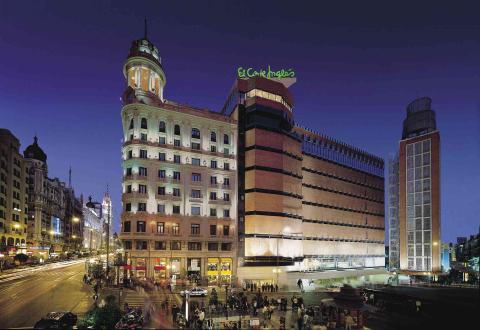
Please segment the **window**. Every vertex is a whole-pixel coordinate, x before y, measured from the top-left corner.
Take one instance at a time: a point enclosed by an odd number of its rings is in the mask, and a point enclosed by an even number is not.
[[[211,162],[211,166],[210,167],[214,169],[218,168],[217,167],[217,161],[212,160]]]
[[[147,186],[145,185],[141,185],[140,183],[139,188],[139,193],[142,194],[146,194],[147,192]]]
[[[210,200],[217,200],[217,196],[216,192],[210,192]]]
[[[215,236],[217,232],[217,226],[215,225],[210,225],[210,234],[211,236]]]
[[[173,196],[180,197],[180,188],[173,188]]]
[[[180,164],[181,160],[181,159],[180,155],[174,155],[174,163],[176,163]]]
[[[199,251],[201,250],[201,242],[188,242],[188,250]]]
[[[224,155],[227,156],[229,155],[229,149],[228,148],[224,148],[223,151],[224,151]]]
[[[229,225],[224,225],[223,228],[223,235],[225,236],[229,236]]]
[[[192,173],[192,181],[196,182],[200,182],[201,180],[201,174],[199,173]]]
[[[180,127],[177,123],[174,127],[174,135],[180,135]]]
[[[199,216],[201,212],[201,210],[200,206],[191,206],[191,215],[195,216]]]
[[[200,150],[200,143],[192,142],[191,145],[191,149],[194,150]]]
[[[212,217],[216,217],[217,215],[217,210],[214,208],[210,208],[210,216]]]
[[[137,240],[136,243],[136,249],[139,250],[147,250],[147,241],[141,241]]]
[[[211,132],[211,142],[216,142],[216,133],[215,132]]]
[[[217,183],[217,177],[215,176],[211,176],[210,178],[210,182],[212,185],[216,185]]]
[[[225,218],[229,218],[230,216],[230,210],[228,209],[224,209],[223,212],[223,217]]]
[[[178,205],[173,205],[172,213],[175,214],[180,214],[180,206]]]
[[[159,144],[164,145],[166,144],[166,138],[161,136],[160,138],[159,136]]]
[[[157,204],[157,213],[162,214],[166,213],[165,212],[165,205],[163,204]]]
[[[145,232],[146,230],[146,228],[145,221],[137,221],[137,230],[135,231],[140,232]]]
[[[180,172],[176,171],[174,171],[173,174],[173,179],[179,181],[181,178],[181,176]]]
[[[157,192],[158,195],[165,195],[165,187],[161,186],[159,186]]]
[[[132,185],[127,185],[126,189],[126,193],[132,193]]]
[[[224,201],[230,201],[229,194],[230,193],[224,193],[224,198],[223,196]]]
[[[131,203],[126,203],[125,207],[125,211],[128,212],[132,211],[131,210]]]
[[[224,251],[231,251],[231,248],[232,244],[230,243],[221,243],[221,250]]]
[[[159,126],[159,132],[164,133],[166,132],[166,125],[164,121],[160,121]]]
[[[180,228],[179,224],[173,224],[172,227],[172,235],[178,235],[180,234],[179,230]]]
[[[229,164],[228,162],[224,162],[224,170],[229,170],[230,169]]]
[[[191,224],[191,235],[199,235],[200,233],[200,225],[198,224]]]
[[[200,190],[196,190],[192,189],[191,192],[191,198],[201,198],[201,192]]]
[[[129,221],[125,221],[123,227],[123,232],[130,232],[131,230],[131,222]]]
[[[125,250],[131,250],[132,248],[132,242],[130,241],[124,241],[123,244]]]
[[[230,184],[229,178],[224,178],[223,185],[226,187],[228,187]]]
[[[147,176],[147,168],[143,167],[139,167],[139,175],[142,176]]]
[[[217,149],[215,145],[211,145],[210,147],[210,151],[213,152],[217,152]]]
[[[132,174],[132,168],[127,168],[126,170],[126,174],[127,176],[131,176]]]
[[[174,139],[174,147],[180,147],[181,145],[181,141],[178,139]]]
[[[130,134],[129,137],[129,141],[132,141],[134,139],[134,135],[132,134]]]
[[[133,129],[134,127],[134,122],[133,117],[130,122],[129,129]]]
[[[162,234],[164,234],[165,224],[164,222],[157,222],[157,233]]]
[[[155,250],[166,250],[166,242],[162,241],[155,241]]]
[[[147,141],[147,134],[143,133],[141,133],[141,141]]]
[[[166,153],[159,153],[159,157],[158,155],[159,161],[165,161],[166,159]]]
[[[133,157],[133,153],[132,150],[128,150],[127,159],[131,159]]]
[[[227,145],[229,144],[229,136],[226,134],[224,134],[224,144],[228,144]]]
[[[214,243],[210,242],[208,244],[208,250],[211,251],[218,251],[218,243]]]
[[[200,166],[200,159],[198,158],[192,158],[192,165],[199,166]]]
[[[141,212],[146,212],[146,203],[138,203],[138,211]]]
[[[147,150],[140,150],[140,158],[144,158],[144,159],[148,158],[147,155]]]
[[[172,241],[171,244],[171,250],[181,250],[181,242],[177,241]]]
[[[146,118],[142,118],[141,121],[141,127],[142,129],[146,129],[148,128],[147,125],[147,120]]]
[[[196,128],[192,128],[191,137],[196,139],[200,139],[200,130]]]
[[[166,171],[164,170],[158,170],[158,177],[161,178],[166,178]]]

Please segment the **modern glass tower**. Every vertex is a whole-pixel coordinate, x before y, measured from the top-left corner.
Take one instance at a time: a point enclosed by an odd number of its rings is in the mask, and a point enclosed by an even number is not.
[[[440,134],[436,127],[435,113],[431,108],[431,98],[424,97],[415,100],[407,106],[407,117],[404,121],[402,139],[399,145],[399,213],[400,243],[400,269],[408,273],[422,275],[441,272],[440,248],[441,246],[440,237]]]

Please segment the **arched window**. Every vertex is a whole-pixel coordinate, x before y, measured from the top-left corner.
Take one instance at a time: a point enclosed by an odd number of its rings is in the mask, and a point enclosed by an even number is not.
[[[216,133],[215,132],[211,132],[211,142],[216,142]]]
[[[180,135],[180,127],[177,123],[174,127],[174,135]]]
[[[224,144],[229,144],[229,135],[225,134],[224,135]]]
[[[21,243],[22,245],[25,244],[25,239],[21,239]]]
[[[13,246],[14,244],[14,239],[11,237],[9,237],[7,241],[7,245],[9,246]]]
[[[166,125],[164,121],[160,121],[159,126],[159,132],[165,133],[166,131]]]
[[[133,129],[134,127],[134,122],[133,117],[130,122],[129,129]]]
[[[142,118],[141,121],[141,128],[143,129],[147,129],[147,120],[146,118]]]
[[[18,238],[15,239],[15,244],[16,246],[20,245],[20,239]]]
[[[196,128],[192,128],[192,130],[191,137],[193,138],[200,139],[200,130]]]
[[[6,240],[5,236],[2,236],[1,239],[0,244],[3,246],[7,245],[6,244]]]

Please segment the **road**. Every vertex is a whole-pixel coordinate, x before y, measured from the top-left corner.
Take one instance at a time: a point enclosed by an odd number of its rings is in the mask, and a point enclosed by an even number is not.
[[[91,306],[92,302],[92,290],[90,286],[84,284],[82,280],[84,272],[84,261],[80,260],[73,263],[58,265],[50,265],[46,267],[19,272],[14,275],[4,276],[0,277],[0,329],[9,328],[31,327],[43,316],[49,312],[54,311],[68,310],[73,312],[78,315],[84,314]]]

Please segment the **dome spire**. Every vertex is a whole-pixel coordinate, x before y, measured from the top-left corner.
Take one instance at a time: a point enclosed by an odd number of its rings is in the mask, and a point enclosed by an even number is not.
[[[144,39],[147,39],[147,19],[145,16],[144,21]]]

